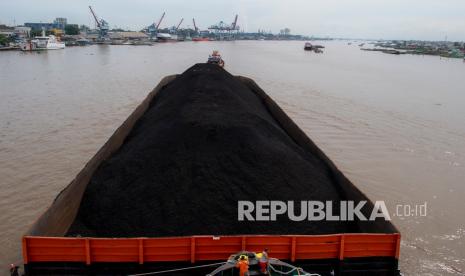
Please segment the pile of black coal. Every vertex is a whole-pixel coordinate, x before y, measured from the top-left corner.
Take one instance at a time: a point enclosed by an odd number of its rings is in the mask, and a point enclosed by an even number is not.
[[[292,221],[286,216],[279,216],[278,221],[238,221],[238,201],[274,200],[299,202],[303,200],[311,200],[339,202],[342,198],[329,170],[323,161],[297,145],[279,125],[256,94],[239,80],[217,65],[197,64],[186,71],[165,87],[154,97],[149,108],[136,124],[120,149],[100,165],[87,187],[77,216],[67,235],[110,237],[209,235],[270,234],[314,234],[352,232],[357,230],[347,223],[335,221]]]

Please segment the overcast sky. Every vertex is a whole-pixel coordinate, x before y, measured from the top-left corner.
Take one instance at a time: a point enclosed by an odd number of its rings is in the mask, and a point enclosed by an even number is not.
[[[465,41],[465,0],[234,0],[115,0],[0,0],[0,24],[22,24],[26,22],[51,22],[56,17],[66,17],[70,23],[94,25],[87,5],[92,5],[97,14],[109,22],[111,27],[139,30],[155,21],[166,11],[166,15],[162,27],[174,26],[181,18],[185,18],[184,26],[192,26],[192,18],[195,17],[198,26],[203,29],[222,20],[228,23],[232,22],[235,14],[239,14],[239,26],[246,31],[269,30],[275,33],[286,26],[295,34],[338,37],[383,39],[409,39],[442,40],[447,36],[448,40]]]

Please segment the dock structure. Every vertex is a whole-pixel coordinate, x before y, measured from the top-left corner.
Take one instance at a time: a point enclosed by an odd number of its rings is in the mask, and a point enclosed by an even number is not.
[[[237,24],[238,19],[238,15],[236,15],[234,20],[232,24],[228,24],[223,21],[221,21],[218,23],[209,27],[208,29],[212,31],[214,33],[217,40],[234,40],[239,31],[240,28]]]

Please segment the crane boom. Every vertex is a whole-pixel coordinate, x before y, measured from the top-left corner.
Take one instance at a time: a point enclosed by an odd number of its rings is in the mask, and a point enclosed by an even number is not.
[[[99,21],[96,15],[91,6],[89,6],[89,8],[91,12],[92,16],[93,14],[94,20],[95,20],[98,27],[100,28],[101,26]]]
[[[164,11],[160,19],[159,20],[158,24],[156,26],[157,31],[165,15],[165,13]]]
[[[196,25],[195,19],[193,17],[192,21],[193,19],[193,23],[195,31],[199,30],[198,29]]]
[[[176,32],[177,31],[182,23],[184,19],[183,17],[177,26],[176,28]]]
[[[235,30],[237,24],[238,16],[237,14],[236,14],[234,22],[232,24],[232,30]]]

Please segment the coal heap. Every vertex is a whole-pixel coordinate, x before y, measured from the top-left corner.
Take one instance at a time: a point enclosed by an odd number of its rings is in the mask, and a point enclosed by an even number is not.
[[[343,200],[326,164],[316,156],[298,146],[279,125],[256,94],[239,80],[217,65],[196,64],[162,89],[153,99],[149,108],[136,124],[120,149],[111,157],[103,162],[91,179],[83,197],[78,214],[67,235],[74,236],[115,237],[209,235],[269,234],[313,234],[355,232],[348,223],[327,221],[311,222],[294,222],[283,216],[274,222],[238,221],[237,200],[295,200],[329,200],[336,201]]]

